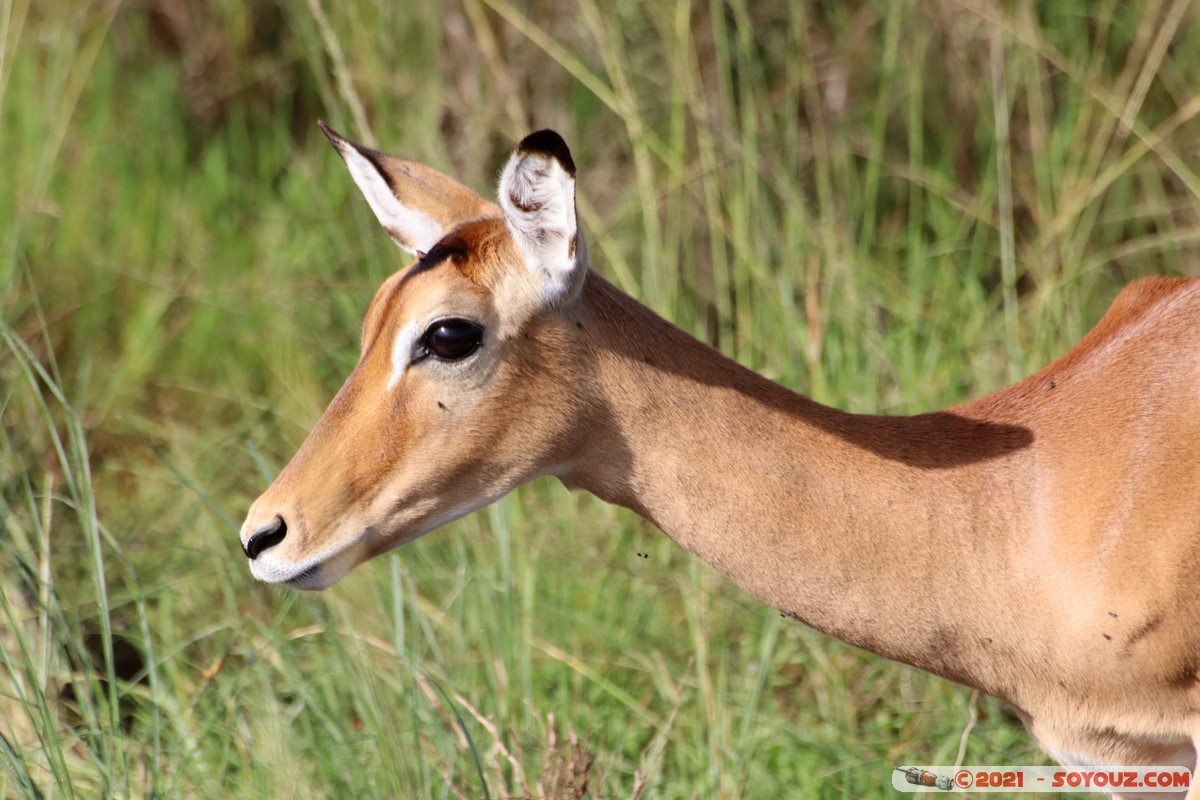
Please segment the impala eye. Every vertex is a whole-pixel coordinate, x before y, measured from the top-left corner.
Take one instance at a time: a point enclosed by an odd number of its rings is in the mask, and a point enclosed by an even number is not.
[[[440,359],[450,361],[463,359],[475,352],[482,343],[483,329],[474,323],[461,319],[451,318],[434,322],[425,332],[419,343],[424,355],[432,355]]]

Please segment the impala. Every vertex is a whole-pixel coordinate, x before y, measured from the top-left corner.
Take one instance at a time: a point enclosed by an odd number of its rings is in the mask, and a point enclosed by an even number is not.
[[[363,562],[477,509],[543,474],[633,510],[773,608],[851,644],[989,693],[1011,703],[1037,741],[1062,764],[1195,765],[1200,721],[1200,283],[1183,279],[1146,279],[1126,287],[1093,331],[1061,359],[1016,385],[960,407],[909,417],[854,415],[820,405],[751,372],[668,323],[591,270],[575,207],[575,167],[565,142],[550,130],[525,137],[502,170],[496,205],[433,169],[356,145],[321,125],[383,227],[416,261],[384,282],[365,313],[359,362],[290,463],[252,507],[241,531],[242,546],[257,579],[301,589],[324,589]]]

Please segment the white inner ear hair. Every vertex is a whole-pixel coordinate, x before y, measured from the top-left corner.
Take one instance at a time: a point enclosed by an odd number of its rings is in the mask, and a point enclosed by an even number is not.
[[[501,176],[498,195],[507,224],[531,271],[541,271],[547,278],[546,295],[557,295],[566,289],[576,262],[577,250],[577,226],[575,204],[575,180],[555,159],[535,153],[516,153],[510,159]]]
[[[340,151],[353,179],[362,192],[379,221],[397,245],[411,254],[427,251],[442,238],[444,232],[441,225],[424,213],[401,203],[374,164],[360,153],[351,144],[347,143]]]

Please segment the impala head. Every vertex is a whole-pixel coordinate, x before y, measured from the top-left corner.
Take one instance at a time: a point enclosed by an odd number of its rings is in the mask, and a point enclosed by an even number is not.
[[[359,362],[293,459],[250,510],[241,532],[242,546],[257,579],[308,589],[327,588],[359,563],[473,511],[537,475],[554,472],[569,458],[560,429],[570,421],[577,388],[571,378],[572,311],[587,273],[586,249],[576,223],[574,164],[560,136],[545,130],[524,138],[502,171],[497,206],[431,168],[360,147],[321,125],[385,230],[415,261],[383,283],[365,314]]]

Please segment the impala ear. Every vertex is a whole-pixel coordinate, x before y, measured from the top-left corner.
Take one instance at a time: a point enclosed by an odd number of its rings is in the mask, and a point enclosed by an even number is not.
[[[382,225],[398,246],[412,254],[425,253],[440,240],[449,229],[464,221],[478,217],[499,215],[499,209],[456,181],[429,167],[370,149],[347,140],[321,121],[320,127],[347,166],[352,177]]]
[[[499,187],[499,201],[509,229],[530,270],[541,276],[544,300],[555,302],[571,295],[580,286],[587,267],[586,245],[578,225],[575,201],[575,166],[567,146],[558,134],[550,130],[541,130],[526,137],[519,144],[502,172]]]

